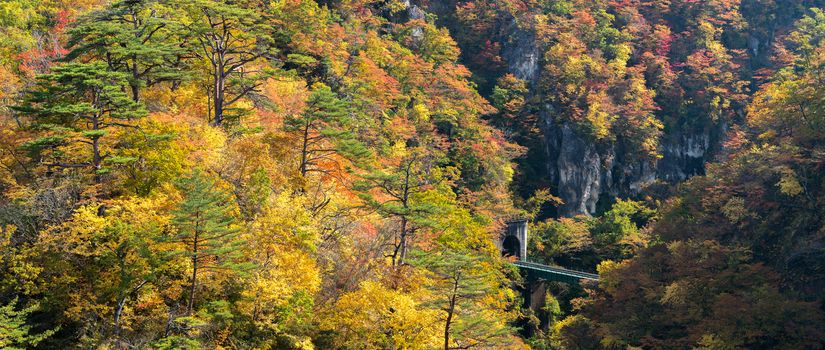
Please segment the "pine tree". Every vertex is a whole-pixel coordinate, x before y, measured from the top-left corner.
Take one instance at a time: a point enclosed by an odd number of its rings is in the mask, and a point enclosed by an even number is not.
[[[166,81],[175,81],[183,78],[181,66],[184,51],[180,25],[171,19],[174,15],[171,8],[162,6],[155,0],[129,0],[116,2],[101,10],[95,11],[79,19],[69,31],[69,45],[72,49],[64,59],[71,60],[79,58],[99,60],[106,63],[110,70],[127,73],[131,96],[134,101],[140,101],[140,89]]]
[[[52,73],[39,76],[36,88],[26,96],[22,104],[13,108],[24,115],[31,118],[31,128],[40,132],[42,136],[23,145],[34,157],[50,168],[90,168],[96,172],[96,180],[100,181],[99,175],[108,171],[104,164],[108,158],[114,162],[123,160],[115,154],[116,144],[106,145],[109,150],[105,150],[102,141],[113,129],[134,127],[134,120],[144,117],[147,113],[143,105],[130,99],[124,91],[128,86],[128,77],[126,73],[109,71],[103,62],[94,63],[69,63],[53,67]],[[88,145],[90,154],[71,154],[72,146]]]
[[[363,144],[357,140],[356,136],[352,129],[353,125],[349,106],[347,102],[337,97],[327,85],[317,84],[307,102],[306,110],[299,115],[288,115],[284,121],[284,131],[300,134],[301,145],[299,171],[304,178],[310,172],[330,173],[328,169],[320,166],[321,162],[337,162],[333,157],[336,154],[357,162],[369,157],[369,152]]]
[[[443,350],[456,349],[465,349],[473,346],[494,347],[507,339],[512,330],[506,324],[507,315],[488,302],[488,297],[507,287],[501,282],[507,280],[492,259],[475,251],[463,251],[443,246],[429,252],[416,251],[411,260],[413,265],[426,269],[431,279],[427,287],[432,292],[433,298],[428,304],[443,311],[441,319],[443,326]]]
[[[415,201],[414,197],[419,194],[432,184],[432,179],[427,178],[426,168],[433,164],[426,164],[418,150],[413,150],[411,153],[400,159],[398,163],[383,169],[378,169],[362,175],[363,180],[356,183],[355,189],[359,191],[359,196],[367,206],[387,218],[398,220],[399,229],[393,238],[391,258],[393,266],[400,266],[404,264],[412,237],[422,228],[422,223],[426,224],[428,215],[433,213],[434,209],[430,203]]]
[[[53,335],[57,330],[52,330],[42,331],[38,334],[31,328],[35,328],[26,322],[26,318],[32,313],[38,309],[38,305],[34,305],[20,309],[18,309],[18,301],[15,297],[8,304],[0,305],[0,349],[13,350],[20,350],[34,347],[43,340]]]
[[[225,114],[232,105],[256,92],[269,75],[267,60],[273,60],[277,52],[273,40],[274,25],[267,22],[262,12],[239,6],[233,1],[189,0],[181,4],[187,15],[185,28],[191,44],[189,46],[190,53],[203,60],[208,67],[210,78],[209,96],[212,113],[212,125],[221,126],[228,117],[236,117]]]
[[[248,268],[248,264],[240,263],[241,253],[240,249],[244,242],[238,238],[239,230],[236,225],[237,208],[231,195],[219,188],[217,182],[196,168],[189,177],[181,179],[177,184],[178,189],[186,195],[173,214],[173,223],[177,229],[177,234],[172,237],[172,241],[183,243],[185,247],[183,251],[177,252],[190,258],[192,268],[187,305],[187,314],[191,315],[196,301],[199,274],[210,271],[218,270],[234,272],[240,272]]]

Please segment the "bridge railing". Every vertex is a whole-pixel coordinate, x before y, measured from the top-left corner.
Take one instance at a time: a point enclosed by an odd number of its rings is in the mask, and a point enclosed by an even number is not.
[[[594,274],[589,272],[574,270],[556,266],[552,266],[528,261],[522,260],[515,262],[516,265],[530,270],[540,271],[549,274],[553,274],[565,276],[573,278],[592,280],[597,281],[599,278],[598,274]]]
[[[519,261],[531,264],[537,265],[546,266],[562,269],[570,271],[573,271],[586,274],[598,275],[597,273],[588,271],[573,269],[568,268],[558,265],[549,265],[537,260],[533,259],[523,259],[521,260],[517,260]]]

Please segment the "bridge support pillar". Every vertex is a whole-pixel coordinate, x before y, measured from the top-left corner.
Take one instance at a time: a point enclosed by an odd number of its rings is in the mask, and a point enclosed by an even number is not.
[[[535,332],[540,330],[546,332],[549,326],[548,319],[546,313],[543,309],[546,303],[547,287],[547,283],[542,280],[537,280],[527,279],[524,283],[516,288],[523,298],[522,305],[522,309],[528,317],[521,319],[520,323],[521,329],[521,334],[525,337],[531,337],[537,334]],[[538,319],[538,324],[534,323]]]
[[[545,306],[547,289],[545,281],[527,281],[525,300],[528,305],[525,306],[535,311],[539,311],[543,307]]]

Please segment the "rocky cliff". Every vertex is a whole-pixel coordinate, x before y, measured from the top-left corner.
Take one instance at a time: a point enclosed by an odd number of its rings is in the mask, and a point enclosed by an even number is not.
[[[600,146],[577,132],[569,123],[556,121],[552,107],[548,104],[542,104],[539,112],[541,129],[544,136],[545,168],[553,191],[565,202],[558,209],[558,215],[565,216],[596,213],[600,199],[610,201],[616,197],[633,197],[648,185],[658,181],[673,182],[681,181],[691,176],[704,173],[704,165],[718,147],[720,138],[725,128],[723,124],[713,125],[695,131],[665,130],[659,145],[660,158],[655,161],[621,159],[622,152],[616,152],[619,144]],[[506,61],[509,72],[535,86],[541,74],[541,50],[536,43],[534,34],[519,28],[511,21],[503,30],[509,31],[509,40],[503,41],[502,56]],[[540,101],[542,96],[537,96]]]
[[[641,5],[631,10],[618,3],[573,4],[563,1],[548,3],[472,0],[414,2],[409,7],[411,15],[422,8],[436,15],[442,25],[448,27],[461,48],[464,61],[475,74],[482,93],[490,94],[497,78],[508,73],[527,82],[531,112],[537,115],[538,128],[543,135],[541,145],[530,145],[533,153],[541,152],[540,157],[532,157],[530,167],[542,169],[543,183],[565,202],[557,211],[558,215],[594,214],[618,197],[631,197],[638,194],[648,185],[659,182],[674,183],[704,172],[705,163],[713,159],[729,126],[742,121],[747,96],[758,88],[759,78],[772,69],[774,37],[804,12],[805,6],[782,6],[775,4],[765,7],[753,1],[743,1],[736,15],[720,18],[714,11],[725,9],[723,2],[695,8],[688,2],[673,2],[669,8]],[[596,142],[547,102],[555,96],[544,89],[548,42],[559,42],[561,35],[548,40],[547,35],[557,35],[560,27],[593,26],[589,39],[581,39],[586,54],[601,60],[608,66],[616,46],[609,46],[623,40],[631,52],[627,65],[644,70],[645,85],[657,96],[655,116],[665,124],[657,141],[657,157],[637,157],[620,135],[607,142]],[[609,85],[596,73],[591,83]],[[578,14],[605,11],[599,18]],[[659,81],[667,74],[679,77],[674,80]],[[588,108],[564,104],[555,108]],[[614,96],[613,101],[621,106],[623,98]],[[633,32],[633,39],[616,39]],[[607,33],[602,39],[593,40],[592,36]],[[612,93],[609,87],[600,87],[607,95]],[[486,56],[494,56],[500,60],[478,59]],[[581,11],[569,10],[577,6],[586,8]],[[579,35],[575,29],[566,34]],[[531,170],[531,176],[540,172]]]

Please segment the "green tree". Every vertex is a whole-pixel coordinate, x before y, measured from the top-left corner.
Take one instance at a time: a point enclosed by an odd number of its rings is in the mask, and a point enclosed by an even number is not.
[[[507,280],[491,257],[472,251],[461,251],[442,246],[430,252],[415,251],[411,264],[425,269],[431,280],[427,287],[432,292],[432,298],[429,302],[430,306],[443,311],[440,318],[442,325],[443,349],[464,349],[474,346],[494,347],[507,340],[512,331],[506,324],[507,317],[503,311],[490,304],[487,297],[494,294],[502,288],[508,288],[501,283]]]
[[[41,332],[37,334],[32,331],[32,325],[27,323],[27,317],[39,308],[36,304],[18,310],[18,300],[15,298],[5,305],[0,306],[0,348],[8,350],[22,350],[36,346],[38,343],[54,334],[56,330],[49,330]]]
[[[97,172],[96,180],[100,180],[99,175],[108,171],[105,162],[114,163],[125,161],[116,154],[117,143],[113,142],[106,145],[101,141],[115,128],[134,128],[133,120],[146,116],[146,111],[141,104],[132,100],[124,91],[128,86],[128,77],[126,73],[109,71],[105,63],[69,63],[53,67],[52,73],[39,76],[36,88],[26,96],[22,104],[13,108],[31,118],[33,129],[40,132],[42,136],[23,145],[31,152],[32,156],[48,167],[69,168],[87,168]],[[85,145],[88,151],[77,150],[78,145]]]
[[[299,171],[304,178],[310,172],[330,173],[329,167],[324,167],[320,164],[326,162],[336,163],[335,154],[340,155],[357,162],[360,158],[369,156],[369,151],[356,139],[355,134],[352,130],[351,115],[347,102],[337,97],[327,85],[317,84],[307,102],[307,106],[302,114],[287,116],[284,121],[284,131],[300,134],[300,158]]]
[[[623,259],[631,257],[633,253],[644,247],[647,242],[640,229],[646,225],[656,212],[645,206],[642,202],[619,199],[610,209],[601,216],[590,221],[590,231],[597,248],[605,259]]]
[[[72,49],[64,59],[89,58],[105,62],[110,70],[128,73],[128,79],[132,100],[140,101],[140,89],[166,81],[175,81],[183,78],[181,66],[183,52],[180,26],[170,19],[174,14],[170,7],[163,6],[156,0],[139,0],[137,1],[118,1],[100,10],[94,11],[80,18],[68,32],[70,37],[68,44]]]
[[[257,91],[269,74],[267,67],[269,61],[273,60],[278,50],[274,46],[273,36],[274,24],[267,22],[262,12],[238,6],[236,2],[208,0],[187,0],[181,4],[188,16],[185,27],[191,42],[189,46],[192,53],[206,63],[211,81],[208,89],[212,114],[212,125],[221,126],[226,118],[226,110],[242,99]]]
[[[359,192],[359,196],[369,208],[375,210],[384,217],[398,221],[398,229],[392,236],[392,251],[389,255],[394,266],[404,265],[409,248],[409,243],[415,233],[427,222],[426,217],[436,209],[430,203],[414,200],[415,195],[421,193],[437,179],[427,179],[427,170],[429,163],[422,154],[421,149],[413,149],[410,153],[400,158],[397,163],[388,166],[382,169],[377,169],[362,176],[363,180],[359,181],[355,187]]]
[[[525,113],[524,109],[528,106],[526,98],[529,92],[526,81],[516,78],[513,74],[508,74],[498,79],[490,97],[493,104],[499,111],[500,115],[499,120],[501,127],[506,129],[514,134],[513,137],[523,144],[529,138],[541,132],[538,129],[538,121],[535,114],[531,113]]]
[[[801,68],[811,70],[816,70],[821,68],[816,65],[817,60],[817,56],[821,55],[822,42],[825,38],[825,11],[819,8],[811,8],[810,13],[799,20],[796,24],[796,29],[789,34],[787,47],[792,50],[796,65]]]
[[[183,200],[173,212],[174,217],[172,221],[178,230],[171,240],[184,244],[184,250],[178,253],[186,256],[191,262],[191,274],[187,304],[187,314],[191,315],[195,305],[199,274],[216,270],[238,272],[248,268],[248,264],[240,262],[241,253],[240,249],[244,242],[238,238],[239,230],[236,224],[237,209],[230,194],[221,189],[216,181],[199,169],[195,169],[190,176],[177,182],[177,188],[186,195]]]

